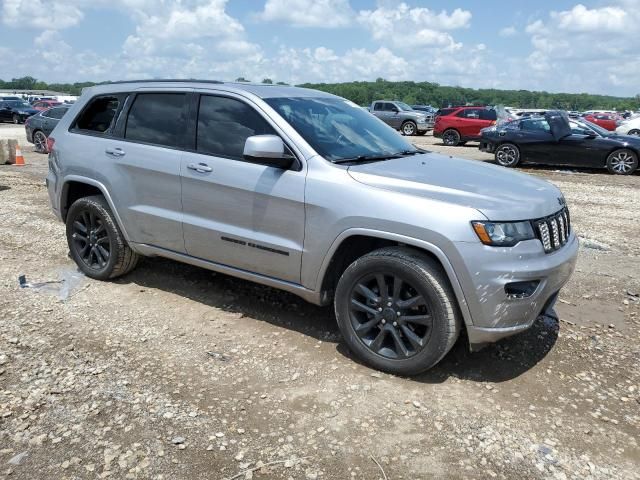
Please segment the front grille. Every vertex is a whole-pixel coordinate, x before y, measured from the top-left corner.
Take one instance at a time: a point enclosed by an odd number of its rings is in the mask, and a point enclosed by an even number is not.
[[[566,207],[558,212],[550,216],[533,221],[537,238],[542,242],[545,252],[549,253],[559,249],[566,244],[569,239],[571,230],[570,227],[570,218],[568,209]]]

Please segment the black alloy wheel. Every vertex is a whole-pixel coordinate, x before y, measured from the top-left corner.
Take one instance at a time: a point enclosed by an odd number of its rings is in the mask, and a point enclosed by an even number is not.
[[[456,130],[450,129],[444,132],[442,137],[444,145],[449,146],[457,146],[459,143],[461,139],[460,135]]]
[[[400,276],[383,272],[378,272],[361,278],[352,290],[350,301],[350,320],[356,334],[365,346],[377,354],[390,359],[404,359],[412,357],[426,345],[432,330],[432,318],[426,301],[411,283]]]
[[[77,255],[89,269],[100,271],[106,267],[110,259],[112,247],[104,221],[98,214],[90,210],[81,210],[73,220],[72,225],[72,247]]]

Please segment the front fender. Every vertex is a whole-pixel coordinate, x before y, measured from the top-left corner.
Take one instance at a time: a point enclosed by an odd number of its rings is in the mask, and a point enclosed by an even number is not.
[[[441,264],[450,282],[458,302],[459,307],[466,325],[473,325],[472,319],[463,290],[453,267],[447,255],[437,246],[429,242],[423,240],[394,233],[363,228],[352,228],[343,231],[336,238],[331,245],[321,265],[316,281],[317,290],[319,290],[332,258],[339,247],[348,238],[354,236],[364,236],[393,241],[422,250],[426,251],[434,255]]]

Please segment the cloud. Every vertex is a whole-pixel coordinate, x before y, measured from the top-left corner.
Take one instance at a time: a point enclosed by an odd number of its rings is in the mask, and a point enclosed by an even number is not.
[[[499,32],[500,37],[510,37],[514,36],[518,33],[516,28],[512,26],[502,28]]]
[[[67,2],[63,0],[4,0],[2,6],[2,21],[5,25],[14,27],[27,26],[44,29],[62,29],[77,25],[84,17],[83,12],[72,2]]]
[[[551,12],[551,19],[557,23],[558,28],[571,32],[589,33],[598,31],[616,33],[626,28],[637,27],[633,23],[632,14],[617,6],[611,6],[594,9],[589,9],[582,4],[578,4],[568,11],[556,12]]]
[[[445,48],[453,50],[461,48],[461,44],[456,42],[448,31],[469,27],[472,16],[471,12],[457,8],[449,14],[444,10],[438,13],[427,8],[411,8],[404,2],[394,7],[381,5],[376,10],[361,10],[358,15],[358,22],[370,31],[373,38],[401,49],[413,49],[417,47],[432,47]]]
[[[347,26],[351,23],[354,13],[351,8],[348,0],[267,0],[263,11],[256,17],[261,20],[269,22],[272,21],[280,21],[298,27],[338,28]]]

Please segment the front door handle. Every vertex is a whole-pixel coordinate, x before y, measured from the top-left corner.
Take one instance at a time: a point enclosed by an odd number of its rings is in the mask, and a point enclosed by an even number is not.
[[[121,157],[125,155],[125,153],[123,149],[117,147],[115,148],[107,148],[105,151],[106,154],[115,157]]]
[[[195,164],[197,163],[189,163],[186,168],[202,173],[212,172],[213,169],[205,163],[200,162],[202,163]]]

